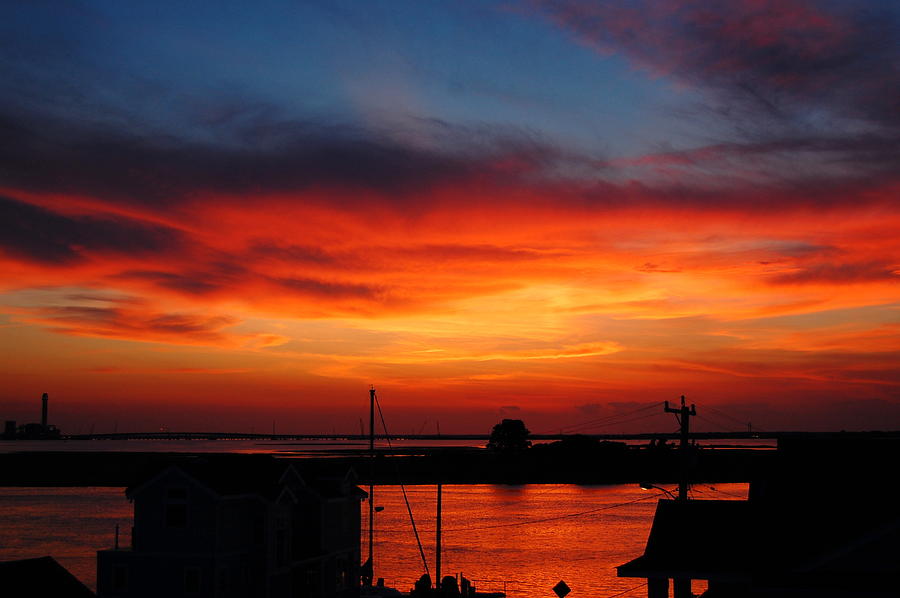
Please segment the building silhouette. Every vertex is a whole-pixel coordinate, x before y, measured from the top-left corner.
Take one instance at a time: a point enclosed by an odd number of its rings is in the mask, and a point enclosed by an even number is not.
[[[29,423],[17,426],[15,420],[6,420],[4,426],[2,438],[6,440],[21,439],[35,440],[36,439],[59,439],[61,436],[61,432],[56,426],[48,424],[48,407],[49,397],[48,393],[43,393],[42,397],[41,416],[41,423]]]
[[[751,482],[749,500],[660,500],[643,555],[617,568],[619,577],[646,578],[649,598],[667,598],[671,581],[675,598],[690,598],[690,580],[708,580],[704,598],[871,598],[900,595],[900,517],[895,493],[883,485],[900,454],[900,438],[840,435],[816,438],[780,438],[775,468]]]
[[[304,478],[295,467],[268,457],[239,459],[207,457],[184,464],[172,465],[126,490],[126,495],[134,504],[134,523],[131,548],[98,551],[98,595],[105,598],[172,597],[252,597],[267,598],[300,596],[335,598],[358,595],[360,551],[360,501],[368,495],[356,486],[352,470],[341,478]]]

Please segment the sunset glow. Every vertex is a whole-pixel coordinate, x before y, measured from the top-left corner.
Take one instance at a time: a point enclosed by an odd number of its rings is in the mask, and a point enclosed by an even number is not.
[[[588,3],[550,0],[518,3],[374,3],[321,6],[276,3],[260,14],[240,2],[223,11],[96,2],[79,10],[23,5],[2,8],[6,46],[0,66],[0,340],[5,372],[0,398],[6,419],[34,420],[40,392],[50,392],[56,423],[65,428],[260,430],[358,430],[369,384],[376,384],[398,428],[486,433],[499,418],[513,414],[543,432],[684,394],[765,429],[900,428],[900,78],[896,7],[890,4],[732,0],[715,3],[674,0]],[[613,430],[671,431],[675,423],[663,416]],[[729,422],[699,421],[698,429],[719,430]]]

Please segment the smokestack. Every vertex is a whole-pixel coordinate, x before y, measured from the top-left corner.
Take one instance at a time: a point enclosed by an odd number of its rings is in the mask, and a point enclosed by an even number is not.
[[[42,427],[46,428],[48,424],[48,393],[43,393],[42,398],[42,412],[41,423]]]

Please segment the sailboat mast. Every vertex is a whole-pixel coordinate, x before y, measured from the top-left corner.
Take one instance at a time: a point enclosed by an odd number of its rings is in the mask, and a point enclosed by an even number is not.
[[[373,384],[369,389],[370,399],[370,407],[369,446],[371,465],[369,491],[369,521],[368,552],[373,586],[375,577],[374,570],[374,484],[373,484],[375,469],[374,463],[375,457],[374,443],[375,437],[374,417],[375,403],[375,389]]]
[[[441,543],[442,521],[442,483],[437,483],[437,503],[436,538],[435,577],[435,587],[440,590],[441,584]]]

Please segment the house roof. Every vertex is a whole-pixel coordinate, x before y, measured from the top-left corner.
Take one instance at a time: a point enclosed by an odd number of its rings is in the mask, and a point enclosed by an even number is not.
[[[763,477],[752,482],[749,501],[660,501],[644,554],[618,568],[620,577],[658,577],[750,581],[751,596],[872,596],[893,595],[900,570],[896,547],[900,541],[900,517],[895,494],[882,488],[885,471],[900,457],[900,440],[871,435],[859,438],[838,436],[824,438],[779,440],[779,460]]]
[[[221,497],[255,494],[271,500],[276,499],[284,488],[283,480],[288,472],[293,471],[303,485],[324,498],[333,498],[347,495],[346,484],[343,478],[305,478],[291,465],[267,455],[229,455],[225,456],[203,456],[176,463],[145,477],[141,482],[126,489],[126,495],[132,498],[166,471],[177,469]],[[359,498],[358,493],[363,491],[350,484],[350,494]]]
[[[871,574],[884,569],[884,560],[873,547],[896,541],[900,534],[900,522],[896,513],[881,518],[877,524],[855,517],[850,513],[826,511],[812,501],[802,509],[743,501],[722,500],[718,501],[699,500],[685,501],[660,500],[644,554],[617,568],[621,577],[685,577],[736,581],[770,575],[823,575],[826,570],[853,569]]]
[[[755,525],[753,514],[746,501],[691,500],[687,501],[659,500],[656,512],[644,555],[616,568],[620,577],[642,577],[657,576],[676,577],[689,576],[696,579],[740,580],[746,578]]]
[[[48,555],[44,557],[4,562],[0,562],[0,592],[6,598],[32,598],[36,596],[51,598],[94,598],[95,594],[54,559]]]
[[[220,496],[231,496],[245,494],[259,494],[267,498],[276,496],[279,489],[279,479],[285,468],[285,464],[279,464],[273,459],[267,456],[213,456],[195,457],[177,462],[154,470],[143,476],[139,482],[126,488],[126,495],[131,499],[167,471],[178,470]]]

